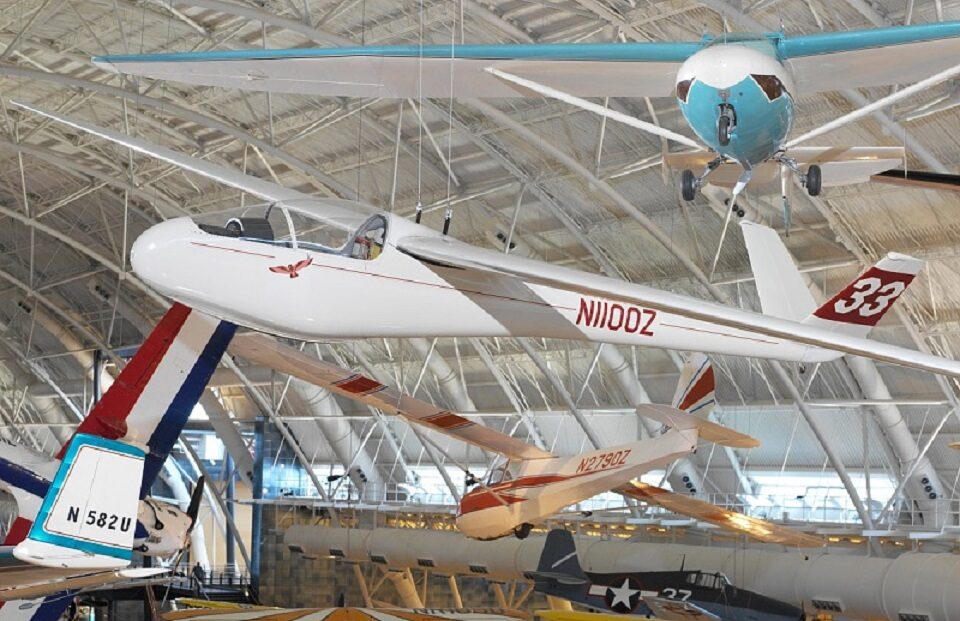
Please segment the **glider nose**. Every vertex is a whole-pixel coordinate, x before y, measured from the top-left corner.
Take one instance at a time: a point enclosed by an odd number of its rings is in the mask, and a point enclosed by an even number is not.
[[[147,283],[162,292],[168,293],[173,289],[177,271],[182,267],[183,259],[181,250],[185,242],[199,232],[196,226],[188,216],[173,219],[154,225],[138,237],[131,248],[131,265],[135,273]]]

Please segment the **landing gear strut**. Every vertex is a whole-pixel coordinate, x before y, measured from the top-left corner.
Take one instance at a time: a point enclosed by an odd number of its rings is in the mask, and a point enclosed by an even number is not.
[[[514,534],[516,538],[521,540],[526,539],[529,535],[534,525],[530,523],[524,523],[517,526],[514,530]]]
[[[681,196],[686,201],[693,201],[703,185],[705,179],[710,174],[724,162],[723,157],[718,157],[709,162],[700,176],[696,176],[691,170],[687,169],[683,170],[681,174],[680,184]]]
[[[773,158],[780,163],[781,191],[783,204],[784,220],[786,235],[789,236],[792,218],[790,201],[788,195],[788,176],[790,172],[797,176],[809,195],[813,197],[820,195],[822,188],[822,168],[818,165],[812,163],[804,174],[795,159],[786,156],[784,152],[780,152]]]

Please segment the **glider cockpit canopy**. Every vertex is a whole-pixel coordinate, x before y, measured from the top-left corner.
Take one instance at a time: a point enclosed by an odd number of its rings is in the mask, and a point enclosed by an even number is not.
[[[360,204],[347,201],[337,201],[336,217],[331,217],[327,198],[295,204],[272,202],[202,214],[193,218],[200,229],[210,234],[277,246],[331,254],[339,254],[359,259],[375,259],[385,245],[388,221],[386,217]]]

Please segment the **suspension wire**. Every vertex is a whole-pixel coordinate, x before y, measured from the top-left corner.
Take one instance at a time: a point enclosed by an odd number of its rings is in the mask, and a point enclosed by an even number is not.
[[[453,112],[455,69],[455,54],[457,23],[457,10],[453,14],[453,21],[451,25],[450,46],[449,98],[448,107],[447,161],[446,200],[446,206],[444,215],[443,232],[444,236],[448,233],[452,218],[451,194],[453,177],[452,166],[452,158]]]
[[[361,178],[363,167],[363,148],[362,144],[363,114],[364,109],[362,106],[358,113],[357,155],[356,199],[359,201],[361,196]],[[361,46],[365,46],[366,10],[366,0],[363,0],[361,7]]]
[[[418,66],[418,103],[417,107],[419,120],[418,131],[417,164],[417,200],[415,221],[420,224],[423,209],[422,204],[422,158],[424,121],[422,116],[423,96],[423,89],[422,85],[423,77],[424,20],[424,0],[419,0],[419,43]]]

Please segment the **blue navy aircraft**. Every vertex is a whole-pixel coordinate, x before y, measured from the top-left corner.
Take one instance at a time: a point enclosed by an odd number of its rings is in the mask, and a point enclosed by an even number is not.
[[[618,573],[598,573],[584,572],[579,563],[573,536],[566,530],[552,530],[548,536],[534,577],[535,591],[583,605],[595,611],[652,616],[669,621],[796,621],[804,619],[803,611],[797,607],[735,586],[721,573],[683,569],[672,571]]]

